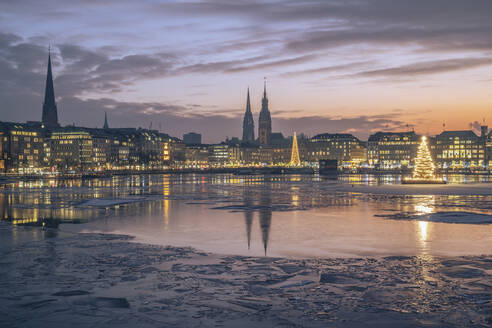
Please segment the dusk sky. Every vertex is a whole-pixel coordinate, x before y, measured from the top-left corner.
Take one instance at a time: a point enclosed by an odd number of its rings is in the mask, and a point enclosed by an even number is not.
[[[266,76],[274,132],[315,134],[323,132],[349,132],[365,140],[369,134],[378,131],[404,131],[414,127],[417,133],[434,134],[441,132],[444,122],[448,130],[463,130],[475,127],[484,120],[492,126],[492,0],[428,0],[398,1],[392,0],[288,1],[104,1],[86,0],[74,1],[2,0],[0,4],[0,121],[40,121],[49,43],[52,47],[53,67],[59,119],[62,125],[74,123],[79,126],[102,127],[105,110],[111,127],[152,127],[177,137],[191,131],[202,133],[205,142],[219,142],[227,137],[240,136],[248,86],[250,90],[256,129],[264,80]]]

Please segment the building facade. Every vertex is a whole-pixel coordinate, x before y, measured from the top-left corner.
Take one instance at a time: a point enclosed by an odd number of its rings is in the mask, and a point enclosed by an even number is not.
[[[93,154],[93,140],[91,135],[87,131],[79,130],[69,130],[65,131],[57,131],[52,133],[50,138],[51,152],[52,153],[51,164],[61,171],[82,171],[90,169],[94,165]]]
[[[482,136],[477,136],[472,130],[468,130],[464,131],[444,131],[431,140],[431,152],[433,155],[438,168],[448,170],[473,169],[483,168],[487,164],[486,159],[486,149],[487,145],[486,140],[486,133]]]
[[[223,144],[211,145],[209,147],[209,163],[211,166],[222,167],[229,165],[230,161],[229,149],[229,145],[228,145],[224,143]]]
[[[201,144],[202,142],[202,135],[197,133],[191,132],[188,133],[183,135],[183,142],[187,145]]]
[[[340,166],[357,167],[367,160],[366,148],[363,142],[351,134],[337,134],[324,133],[312,137],[305,145],[307,148],[307,156],[304,157],[308,162],[317,163],[321,160],[337,160]]]
[[[378,169],[386,170],[387,169],[405,169],[411,167],[417,151],[420,140],[420,136],[411,131],[412,132],[377,132],[369,137],[367,145],[367,159],[369,166]]]

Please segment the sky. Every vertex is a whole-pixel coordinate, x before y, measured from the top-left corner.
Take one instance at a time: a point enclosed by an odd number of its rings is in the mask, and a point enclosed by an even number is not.
[[[274,132],[292,135],[294,131],[311,136],[320,133],[352,133],[363,140],[376,131],[405,131],[413,129],[418,133],[431,135],[446,130],[477,129],[482,122],[492,125],[492,0],[414,0],[410,1],[366,0],[177,1],[15,0],[0,0],[0,121],[40,121],[41,116],[48,50],[51,44],[55,89],[60,123],[101,128],[107,111],[110,127],[151,127],[177,137],[191,131],[202,133],[204,142],[213,143],[242,134],[242,120],[249,86],[256,128],[265,77]]]

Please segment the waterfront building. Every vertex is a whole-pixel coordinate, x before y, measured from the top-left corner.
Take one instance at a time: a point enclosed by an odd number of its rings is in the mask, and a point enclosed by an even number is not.
[[[482,134],[484,134],[485,146],[485,162],[488,169],[491,170],[492,168],[492,129],[490,132],[484,131],[482,128]],[[487,129],[488,131],[488,126]]]
[[[51,162],[59,171],[84,171],[92,167],[93,163],[93,141],[91,136],[88,132],[81,129],[79,130],[69,128],[71,129],[55,131],[51,134],[50,140],[52,157]]]
[[[207,145],[198,144],[196,145],[186,145],[185,152],[185,165],[189,167],[204,167],[208,166],[209,162],[209,151]]]
[[[259,117],[258,138],[260,145],[269,145],[272,131],[272,124],[270,112],[268,106],[268,100],[266,90],[266,81],[264,87],[264,92],[262,100],[262,105]]]
[[[234,144],[229,144],[229,149],[228,147],[229,155],[229,164],[233,166],[240,166],[246,164],[244,161],[244,154],[243,149],[240,145]]]
[[[431,145],[431,151],[433,154],[438,168],[448,170],[473,169],[482,168],[486,164],[485,160],[486,154],[486,141],[485,134],[479,137],[472,130],[465,130],[463,131],[445,131],[433,138]]]
[[[257,163],[262,166],[267,166],[272,164],[273,162],[273,148],[268,146],[258,146],[257,151],[253,153],[253,159],[255,163]]]
[[[201,134],[192,132],[190,132],[188,133],[183,135],[183,140],[184,144],[189,145],[194,145],[201,144],[202,142],[202,138]]]
[[[390,169],[405,169],[412,166],[412,162],[415,157],[420,141],[420,137],[412,131],[408,132],[377,132],[369,137],[367,145],[367,156],[368,164],[372,167],[383,170]]]
[[[241,148],[242,155],[242,164],[244,165],[265,166],[273,164],[273,148],[266,146],[259,146],[249,145]]]
[[[305,146],[307,148],[305,157],[308,162],[317,163],[321,160],[337,160],[341,166],[350,167],[357,167],[367,160],[367,155],[366,148],[363,142],[351,134],[341,134],[337,133],[333,134],[327,133],[319,134],[309,139]]]
[[[42,122],[45,126],[50,127],[55,127],[59,126],[58,119],[57,106],[56,106],[54,90],[52,71],[51,62],[51,54],[49,54],[48,59],[48,64],[46,80],[44,101],[43,105],[42,114]]]
[[[162,135],[155,130],[138,129],[130,135],[132,147],[130,147],[130,157],[134,163],[149,165],[153,166],[158,165],[162,162],[164,147],[163,149],[163,144],[164,140]]]
[[[50,150],[48,141],[46,139],[46,132],[40,123],[36,123],[32,122],[23,124],[17,123],[0,122],[0,171],[5,172],[34,173],[39,171],[44,168],[45,169],[49,166]]]
[[[0,172],[5,172],[5,161],[3,149],[4,133],[3,131],[0,131]]]
[[[99,170],[110,169],[111,165],[110,164],[115,162],[111,157],[112,153],[111,148],[112,139],[109,135],[98,129],[94,129],[91,134],[93,144],[92,159],[93,160],[92,165],[95,169]]]
[[[227,144],[223,143],[224,144],[210,145],[209,148],[209,164],[213,166],[219,166],[223,167],[224,166],[230,162],[229,151],[229,147]]]
[[[186,145],[180,140],[176,138],[168,138],[166,141],[168,144],[170,152],[169,157],[169,164],[171,164],[177,167],[179,167],[185,164],[186,156],[185,158],[186,149]]]
[[[246,109],[245,114],[243,120],[243,132],[242,141],[245,142],[254,142],[255,139],[254,134],[254,122],[252,113],[251,109],[250,98],[249,87],[247,93]]]
[[[272,164],[279,165],[285,165],[289,163],[291,158],[292,152],[292,148],[287,145],[277,145],[279,146],[274,146],[271,148]]]

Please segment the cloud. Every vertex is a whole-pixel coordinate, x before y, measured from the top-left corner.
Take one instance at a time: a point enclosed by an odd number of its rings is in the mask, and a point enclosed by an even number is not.
[[[390,113],[383,115],[364,115],[353,117],[346,117],[338,118],[319,116],[309,116],[294,118],[272,118],[273,124],[273,130],[291,134],[295,131],[307,133],[312,136],[316,134],[324,133],[328,132],[333,133],[352,133],[365,141],[369,135],[378,131],[382,131],[409,130],[406,122],[399,120],[396,113]]]
[[[56,93],[62,122],[92,125],[99,124],[104,110],[110,111],[116,124],[128,123],[146,125],[149,120],[161,120],[178,135],[185,129],[206,129],[214,141],[220,135],[239,135],[242,112],[229,98],[224,101],[219,95],[214,102],[212,86],[229,82],[228,90],[262,76],[280,75],[278,91],[285,92],[286,87],[296,86],[296,101],[323,99],[322,95],[315,97],[309,80],[325,73],[331,76],[315,83],[336,89],[341,85],[332,81],[342,81],[344,89],[355,88],[362,94],[383,79],[381,89],[388,86],[386,77],[418,83],[426,75],[460,71],[489,65],[492,51],[492,2],[488,0],[423,0],[405,1],[383,0],[241,0],[235,1],[217,0],[203,1],[197,0],[164,2],[124,0],[112,3],[76,0],[68,2],[60,9],[59,0],[0,1],[0,83],[1,119],[17,121],[39,119],[46,69],[47,43],[55,44],[53,57]],[[294,128],[307,132],[354,131],[365,133],[371,129],[400,128],[402,124],[397,116],[361,116],[353,119],[316,116],[304,118],[288,118],[303,112],[276,110],[274,126],[287,131]],[[182,104],[203,102],[214,105],[195,107]],[[341,103],[344,92],[334,95],[333,103]],[[134,101],[129,101],[127,90],[137,95]],[[203,85],[192,90],[191,84]]]
[[[281,76],[286,77],[292,77],[304,75],[319,74],[330,73],[334,72],[345,71],[348,69],[352,69],[366,66],[370,64],[374,64],[374,61],[361,61],[359,62],[355,62],[337,65],[320,67],[312,69],[301,70],[288,72],[281,74]]]
[[[110,57],[104,53],[91,50],[75,45],[67,44],[63,44],[59,46],[62,70],[56,79],[57,84],[61,85],[61,90],[62,94],[75,95],[82,95],[89,92],[117,92],[122,90],[122,87],[126,87],[139,81],[144,80],[164,77],[170,74],[177,61],[177,57],[173,54],[169,53],[141,54],[130,55],[119,57]]]
[[[388,76],[410,76],[435,74],[470,69],[485,66],[492,65],[492,58],[459,58],[455,59],[450,59],[430,61],[420,62],[402,66],[366,71],[358,73],[356,75],[365,77]]]
[[[305,63],[310,61],[317,57],[314,53],[309,55],[299,56],[297,57],[284,59],[258,63],[252,65],[233,67],[226,70],[226,72],[232,73],[236,72],[240,72],[254,70],[270,68],[278,67],[287,66]]]

